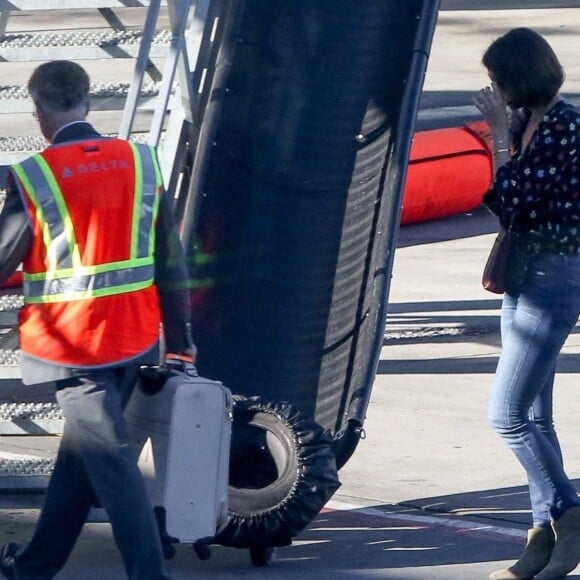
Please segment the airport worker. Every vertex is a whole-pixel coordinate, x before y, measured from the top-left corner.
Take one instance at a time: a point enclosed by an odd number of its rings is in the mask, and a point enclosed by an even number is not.
[[[158,364],[161,323],[167,351],[192,361],[195,349],[189,332],[190,302],[184,283],[187,277],[182,248],[162,181],[154,148],[100,135],[86,120],[89,109],[89,76],[79,64],[63,60],[44,63],[33,72],[28,85],[40,129],[50,145],[43,151],[10,168],[5,204],[0,215],[0,281],[6,279],[22,262],[24,305],[19,316],[22,378],[25,384],[54,382],[57,400],[65,417],[64,431],[44,502],[32,539],[23,545],[8,543],[0,553],[0,571],[8,578],[20,580],[49,580],[65,565],[95,500],[106,510],[129,579],[135,580],[168,580],[159,532],[122,412],[137,381],[140,365]]]

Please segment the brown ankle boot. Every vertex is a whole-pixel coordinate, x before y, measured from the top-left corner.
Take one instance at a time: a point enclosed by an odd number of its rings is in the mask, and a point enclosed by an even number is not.
[[[524,580],[531,579],[547,565],[550,560],[554,547],[555,539],[554,533],[551,527],[536,527],[528,530],[528,534],[527,543],[523,553],[515,563],[509,568],[496,571],[490,574],[490,580]]]
[[[580,506],[567,510],[553,525],[556,537],[556,542],[550,560],[544,569],[536,576],[536,580],[553,580],[564,578],[567,574],[575,569],[580,562]]]

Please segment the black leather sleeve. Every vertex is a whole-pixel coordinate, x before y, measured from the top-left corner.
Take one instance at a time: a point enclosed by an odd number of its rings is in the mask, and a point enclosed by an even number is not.
[[[162,195],[159,211],[156,232],[155,259],[155,280],[160,300],[164,330],[165,345],[168,352],[182,352],[193,347],[190,327],[191,313],[190,293],[187,286],[188,277],[183,248],[179,238],[171,206],[166,195]]]
[[[0,284],[6,280],[18,267],[27,255],[32,242],[32,230],[24,204],[13,175],[9,174],[5,201],[0,212]]]

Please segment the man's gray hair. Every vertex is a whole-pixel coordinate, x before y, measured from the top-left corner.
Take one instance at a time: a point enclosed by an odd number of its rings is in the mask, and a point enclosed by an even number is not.
[[[45,109],[55,112],[66,112],[84,104],[88,106],[89,102],[90,79],[86,71],[78,64],[72,61],[61,60],[44,63],[35,69],[28,83],[28,90],[33,101]]]

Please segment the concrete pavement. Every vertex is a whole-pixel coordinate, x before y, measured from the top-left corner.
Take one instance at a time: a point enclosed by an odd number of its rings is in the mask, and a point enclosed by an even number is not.
[[[252,568],[247,551],[215,547],[210,561],[199,561],[189,546],[179,546],[177,557],[168,563],[174,580],[189,578],[333,578],[415,580],[487,578],[489,572],[511,561],[519,553],[530,518],[524,474],[511,454],[486,425],[487,397],[499,350],[499,299],[480,287],[480,272],[494,236],[496,221],[482,209],[469,214],[401,229],[393,274],[385,344],[365,424],[366,437],[340,473],[342,486],[326,509],[290,547],[279,549],[270,568]],[[524,2],[495,2],[461,3],[448,0],[441,11],[426,82],[420,123],[454,122],[473,113],[470,94],[488,82],[479,62],[483,51],[493,38],[516,25],[534,26],[549,37],[569,72],[564,94],[580,97],[580,3]],[[556,417],[569,473],[580,484],[580,453],[578,444],[577,394],[580,365],[580,333],[574,332],[564,348],[556,390]],[[72,559],[58,580],[115,580],[125,577],[107,525],[94,523],[86,526]],[[0,494],[0,542],[29,537],[41,496]],[[0,450],[51,457],[59,441],[54,438],[1,438]],[[551,4],[550,11],[537,6]]]

